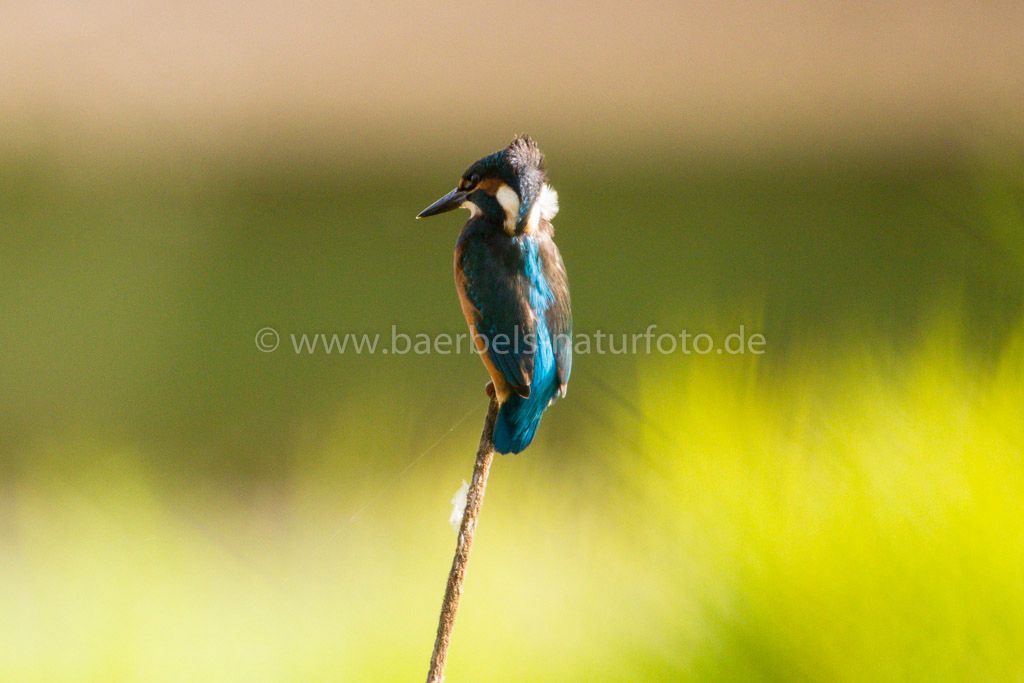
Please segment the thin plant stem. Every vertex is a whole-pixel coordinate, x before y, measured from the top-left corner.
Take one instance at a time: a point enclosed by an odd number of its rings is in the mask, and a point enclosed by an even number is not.
[[[463,589],[467,564],[482,504],[489,472],[494,455],[493,435],[498,408],[496,400],[491,397],[477,452],[471,483],[467,495],[466,505],[462,518],[455,552],[448,578],[440,614],[435,642],[426,683],[442,683],[456,614]]]

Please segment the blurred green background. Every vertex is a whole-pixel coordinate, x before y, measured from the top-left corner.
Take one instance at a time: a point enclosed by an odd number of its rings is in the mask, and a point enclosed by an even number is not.
[[[556,235],[570,273],[577,330],[635,334],[649,327],[724,335],[740,327],[766,335],[766,355],[578,355],[568,398],[550,411],[530,451],[495,462],[447,669],[449,681],[827,680],[1020,680],[1024,675],[1024,505],[1024,147],[1021,143],[1024,47],[1013,33],[1024,19],[1020,5],[860,7],[788,4],[413,7],[128,3],[26,5],[1,27],[0,262],[0,679],[23,681],[399,681],[424,677],[454,539],[449,500],[469,472],[484,410],[484,371],[473,355],[294,354],[290,333],[460,333],[464,327],[452,284],[451,254],[462,216],[417,223],[411,217],[451,186],[465,166],[525,129],[540,141],[562,203]],[[253,338],[266,325],[283,335],[276,352],[260,353]]]

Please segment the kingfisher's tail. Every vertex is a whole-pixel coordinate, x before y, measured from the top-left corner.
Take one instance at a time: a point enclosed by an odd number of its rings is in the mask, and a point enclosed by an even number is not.
[[[544,412],[551,398],[536,393],[526,398],[513,394],[501,405],[497,417],[494,434],[494,444],[496,451],[503,454],[520,452],[531,444]]]

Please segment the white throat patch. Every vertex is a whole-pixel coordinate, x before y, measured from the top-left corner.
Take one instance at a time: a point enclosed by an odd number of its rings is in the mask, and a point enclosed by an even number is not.
[[[460,205],[460,208],[466,209],[470,211],[470,220],[474,219],[482,213],[479,207],[471,201],[467,200]]]

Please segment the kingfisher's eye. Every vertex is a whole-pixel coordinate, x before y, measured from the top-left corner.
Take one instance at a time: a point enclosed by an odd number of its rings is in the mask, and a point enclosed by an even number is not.
[[[472,187],[478,184],[480,180],[480,175],[477,173],[473,173],[467,180],[467,187]]]

